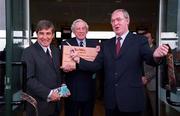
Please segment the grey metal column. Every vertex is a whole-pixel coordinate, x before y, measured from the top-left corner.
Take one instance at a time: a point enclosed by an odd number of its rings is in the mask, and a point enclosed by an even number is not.
[[[11,116],[12,110],[11,104],[12,98],[11,82],[12,78],[12,63],[11,65],[12,59],[12,44],[13,38],[12,23],[12,9],[11,11],[12,7],[11,8],[12,4],[12,0],[6,0],[5,8],[6,10],[6,15],[5,13],[6,17],[6,69],[5,84],[5,99],[6,105],[5,109],[6,107],[6,113],[5,111],[6,116]]]
[[[180,49],[180,1],[178,0],[178,4],[177,15],[177,28],[178,42],[178,52]]]

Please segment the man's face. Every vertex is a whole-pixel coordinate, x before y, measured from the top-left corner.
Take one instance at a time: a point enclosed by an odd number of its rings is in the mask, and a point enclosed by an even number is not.
[[[77,38],[81,40],[85,39],[86,37],[87,31],[88,31],[84,23],[82,22],[77,22],[75,26],[74,33],[76,37]]]
[[[121,12],[116,12],[112,14],[111,21],[112,28],[113,30],[116,34],[116,35],[120,36],[126,32],[128,31],[129,19],[127,19],[125,18],[123,13]]]
[[[148,34],[143,35],[147,37],[149,45],[152,45],[154,40],[151,35],[151,33],[146,33]]]
[[[37,37],[37,41],[44,47],[48,47],[49,46],[51,42],[54,37],[54,33],[52,32],[52,28],[48,28],[50,29],[43,29],[39,31],[38,30]]]

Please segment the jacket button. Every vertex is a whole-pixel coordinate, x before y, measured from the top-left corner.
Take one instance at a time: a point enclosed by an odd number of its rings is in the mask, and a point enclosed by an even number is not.
[[[118,85],[116,82],[115,86],[117,87]]]
[[[117,72],[113,74],[116,76],[119,74]]]

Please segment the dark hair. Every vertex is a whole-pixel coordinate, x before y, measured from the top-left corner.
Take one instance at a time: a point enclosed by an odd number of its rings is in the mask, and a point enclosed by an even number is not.
[[[37,32],[43,29],[47,29],[52,28],[52,32],[54,33],[55,32],[55,28],[52,22],[48,20],[40,20],[37,25],[36,28],[36,33],[39,33]]]

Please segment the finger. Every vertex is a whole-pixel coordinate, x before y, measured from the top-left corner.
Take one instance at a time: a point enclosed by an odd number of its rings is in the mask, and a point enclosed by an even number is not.
[[[60,69],[63,69],[65,67],[61,66],[60,65]]]
[[[162,46],[161,49],[163,52],[168,52],[169,48],[165,47],[167,46]]]

